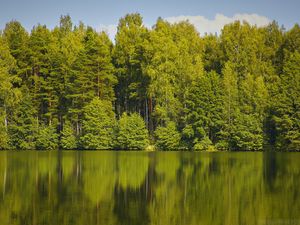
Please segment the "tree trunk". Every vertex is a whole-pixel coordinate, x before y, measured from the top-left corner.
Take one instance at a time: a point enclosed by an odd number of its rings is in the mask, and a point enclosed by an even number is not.
[[[4,110],[5,116],[4,121],[6,132],[7,130],[8,123],[7,116],[7,112],[6,105],[4,105]]]

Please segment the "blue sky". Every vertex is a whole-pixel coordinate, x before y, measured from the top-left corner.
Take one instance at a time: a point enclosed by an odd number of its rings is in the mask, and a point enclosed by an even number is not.
[[[158,17],[166,18],[173,23],[183,19],[189,19],[196,26],[200,33],[207,32],[217,32],[224,23],[237,19],[249,20],[258,25],[263,25],[268,21],[275,20],[287,28],[300,21],[300,0],[238,0],[197,0],[176,0],[174,1],[168,0],[74,0],[0,0],[0,29],[3,29],[8,21],[15,19],[21,22],[28,31],[37,23],[46,24],[49,28],[53,28],[58,23],[60,15],[67,14],[71,16],[74,23],[81,21],[99,30],[104,29],[113,34],[119,19],[127,13],[137,12],[141,13],[144,19],[144,23],[149,26],[154,24]]]

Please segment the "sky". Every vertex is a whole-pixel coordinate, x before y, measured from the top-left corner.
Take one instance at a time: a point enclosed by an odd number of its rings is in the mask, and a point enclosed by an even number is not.
[[[64,15],[69,14],[76,25],[81,21],[99,31],[104,30],[108,32],[112,39],[116,31],[116,27],[119,19],[129,13],[140,13],[146,26],[151,27],[156,21],[159,16],[171,22],[176,22],[187,19],[196,27],[200,34],[209,33],[219,33],[221,29],[225,24],[238,20],[245,20],[252,24],[259,26],[263,26],[274,20],[288,29],[292,27],[295,23],[300,23],[300,0],[179,0],[79,0],[0,0],[0,30],[4,28],[6,23],[12,20],[18,20],[29,31],[38,23],[47,25],[51,29],[58,25],[60,15]]]

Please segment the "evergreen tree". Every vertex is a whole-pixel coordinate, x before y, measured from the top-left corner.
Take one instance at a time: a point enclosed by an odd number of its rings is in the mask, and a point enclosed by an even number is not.
[[[288,54],[290,58],[286,58],[283,68],[283,73],[280,77],[280,81],[277,95],[275,100],[275,113],[274,118],[276,129],[276,144],[279,149],[284,150],[300,150],[300,77],[299,73],[300,69],[300,53],[298,52]]]
[[[118,83],[115,88],[116,98],[117,96],[116,107],[118,116],[121,116],[123,112],[141,112],[145,118],[150,116],[147,107],[147,102],[146,89],[147,89],[149,80],[146,74],[142,70],[144,54],[144,42],[146,41],[148,34],[147,29],[144,27],[141,15],[137,13],[134,14],[128,14],[119,20],[118,29],[115,39],[115,44],[113,52],[113,61],[116,68],[116,72]]]
[[[104,100],[100,100],[97,96],[86,106],[84,108],[83,134],[81,138],[82,146],[85,149],[111,149],[113,145],[113,134],[115,123],[115,116],[112,110],[112,106],[110,102]]]
[[[223,107],[222,102],[222,85],[221,80],[218,75],[214,72],[210,72],[201,77],[195,81],[189,91],[187,96],[186,107],[186,112],[185,127],[183,130],[183,140],[186,144],[188,148],[192,148],[195,144],[199,150],[201,144],[199,143],[204,142],[216,143],[219,139],[218,134],[223,124],[222,111]]]
[[[11,73],[15,66],[15,60],[10,54],[9,48],[6,42],[0,37],[0,134],[1,138],[0,145],[0,149],[7,148],[8,146],[8,135],[7,133],[8,129],[8,125],[9,115],[15,106],[18,102],[20,93],[17,89],[13,87],[15,79],[15,76],[11,74]]]
[[[176,124],[173,122],[168,122],[166,126],[158,126],[154,133],[155,137],[155,145],[157,149],[162,150],[176,150],[179,148],[180,142],[181,137],[179,132],[176,127]]]
[[[146,129],[144,120],[143,119],[139,114],[135,113],[128,115],[124,112],[118,123],[118,126],[116,136],[116,145],[115,143],[116,148],[123,150],[144,150],[149,144],[148,134],[148,130]]]
[[[7,131],[7,128],[5,126],[5,116],[6,116],[5,114],[4,116],[2,111],[0,114],[0,121],[1,119],[0,128],[0,149],[8,149],[9,146],[8,145],[9,139]]]
[[[12,21],[8,23],[7,23],[4,30],[3,31],[3,35],[4,41],[8,44],[10,51],[11,55],[13,56],[16,61],[16,66],[14,70],[12,71],[15,76],[16,74],[19,79],[18,80],[19,86],[22,80],[24,84],[28,79],[30,72],[31,74],[31,69],[29,65],[29,51],[28,46],[29,36],[25,29],[21,24],[20,22],[16,21]]]
[[[37,113],[34,108],[32,99],[27,88],[23,87],[20,91],[24,94],[20,100],[20,103],[15,107],[10,117],[10,120],[8,128],[10,146],[15,149],[35,149],[35,143],[37,132],[38,126]]]
[[[36,140],[36,149],[41,150],[54,150],[58,149],[58,143],[59,145],[58,139],[58,135],[56,130],[53,126],[45,125],[41,125],[37,133]]]
[[[66,150],[76,149],[77,147],[77,140],[72,124],[69,121],[67,122],[64,123],[63,131],[62,129],[61,134],[60,145],[62,149],[68,149]]]

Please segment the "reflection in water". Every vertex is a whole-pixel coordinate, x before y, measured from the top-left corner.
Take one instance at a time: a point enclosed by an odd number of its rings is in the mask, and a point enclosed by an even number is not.
[[[229,225],[252,224],[300,224],[300,155],[296,153],[205,153],[179,152],[156,152],[152,153],[140,152],[81,152],[77,151],[59,152],[36,152],[0,152],[0,225],[70,224],[137,225],[149,224],[162,225],[225,224]]]

